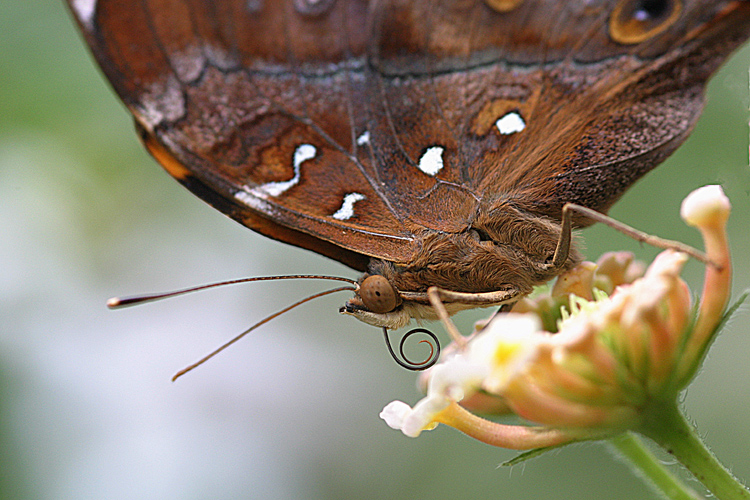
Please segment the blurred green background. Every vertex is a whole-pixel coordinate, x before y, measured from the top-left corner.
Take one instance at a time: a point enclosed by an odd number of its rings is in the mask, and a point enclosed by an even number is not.
[[[103,306],[109,296],[171,289],[241,276],[314,272],[356,276],[351,271],[322,257],[265,239],[231,221],[187,193],[147,156],[138,143],[129,117],[97,71],[61,0],[4,0],[0,8],[0,499],[181,499],[580,498],[613,499],[653,497],[646,487],[600,443],[572,446],[512,469],[497,467],[515,453],[489,448],[443,426],[413,441],[392,430],[377,417],[382,407],[395,398],[414,403],[418,398],[413,375],[396,367],[385,351],[379,331],[337,314],[343,296],[324,298],[277,319],[203,367],[173,384],[169,376],[264,316],[319,287],[305,283],[256,284],[224,289],[112,313]],[[750,49],[738,53],[711,84],[707,109],[692,138],[668,162],[637,184],[611,212],[614,217],[651,233],[700,246],[698,233],[682,224],[678,215],[679,202],[692,188],[721,182],[735,206],[730,228],[736,264],[735,296],[750,285],[750,177],[748,169],[748,69]],[[744,307],[716,342],[702,372],[686,394],[685,406],[712,448],[739,477],[750,478],[750,432],[746,428],[750,406],[750,313]],[[592,259],[606,250],[631,249],[646,260],[657,253],[598,226],[584,232],[586,252]],[[694,290],[700,288],[702,268],[691,262],[685,274]],[[460,315],[459,326],[466,330],[481,314]]]

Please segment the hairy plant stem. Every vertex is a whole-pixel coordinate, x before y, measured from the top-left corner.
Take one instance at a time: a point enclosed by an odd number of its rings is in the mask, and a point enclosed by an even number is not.
[[[750,491],[721,464],[700,438],[694,426],[688,422],[675,403],[661,403],[643,412],[646,417],[638,431],[653,440],[678,461],[719,500],[750,500]]]

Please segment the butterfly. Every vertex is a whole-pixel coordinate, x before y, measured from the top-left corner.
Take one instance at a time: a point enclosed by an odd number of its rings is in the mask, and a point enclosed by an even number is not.
[[[468,308],[511,304],[581,259],[570,241],[570,230],[591,225],[592,219],[577,211],[563,217],[565,204],[576,204],[604,214],[634,182],[665,159],[686,139],[702,110],[706,81],[750,33],[750,2],[738,0],[282,0],[140,0],[69,0],[71,9],[100,67],[134,118],[138,133],[149,152],[175,179],[212,206],[247,227],[272,238],[325,255],[363,273],[342,311],[377,327],[398,328],[412,320],[437,317],[427,290],[438,290],[448,314]]]

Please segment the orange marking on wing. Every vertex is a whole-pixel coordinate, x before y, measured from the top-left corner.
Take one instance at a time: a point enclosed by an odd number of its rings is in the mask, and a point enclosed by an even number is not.
[[[167,172],[173,177],[178,180],[183,180],[191,176],[193,174],[180,161],[175,158],[173,154],[162,145],[152,136],[143,137],[143,143],[152,155]]]

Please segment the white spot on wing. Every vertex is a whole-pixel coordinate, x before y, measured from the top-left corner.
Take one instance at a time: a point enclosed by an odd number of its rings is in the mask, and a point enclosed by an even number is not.
[[[248,191],[240,190],[242,191],[237,191],[234,195],[235,199],[252,208],[261,210],[259,208],[265,204],[259,200]]]
[[[96,9],[97,0],[73,0],[71,4],[77,16],[80,20],[87,28],[91,28],[93,23],[93,19]]]
[[[504,135],[510,135],[519,132],[525,129],[526,125],[522,117],[517,112],[513,111],[508,113],[496,121],[495,124],[500,133]]]
[[[295,171],[297,171],[302,162],[314,158],[317,152],[315,146],[308,144],[302,144],[296,148],[294,155],[294,167]]]
[[[353,192],[355,193],[349,193],[345,195],[342,205],[332,216],[334,218],[338,220],[347,220],[354,216],[354,212],[353,205],[358,201],[364,200],[365,196],[359,193]]]
[[[236,57],[217,45],[211,44],[204,44],[201,49],[210,63],[220,69],[225,70],[230,70],[237,67],[238,63]]]
[[[275,197],[280,195],[292,187],[299,183],[300,177],[300,166],[305,161],[314,158],[317,153],[315,146],[308,144],[302,144],[296,148],[293,159],[294,177],[288,181],[274,182],[267,183],[256,187],[251,190],[252,193],[262,198],[265,198],[270,195]]]
[[[140,98],[140,103],[136,108],[134,112],[138,117],[141,124],[147,129],[151,131],[164,121],[174,121],[182,117],[185,112],[185,102],[180,84],[174,76],[170,75],[166,79],[154,82],[148,86]]]
[[[650,20],[652,16],[646,9],[642,8],[638,9],[633,15],[633,19],[640,22],[646,22]]]
[[[192,82],[196,80],[201,76],[206,64],[206,59],[203,53],[203,48],[195,45],[186,48],[182,51],[176,51],[171,53],[169,57],[176,74],[181,82]]]
[[[442,155],[445,148],[438,146],[433,146],[426,150],[419,160],[418,168],[427,175],[434,176],[443,168],[443,160]]]
[[[272,204],[264,200],[259,198],[254,194],[246,190],[241,190],[234,193],[234,198],[254,210],[258,212],[264,213],[272,217],[278,217],[279,215],[278,209]]]
[[[369,131],[365,131],[357,138],[356,142],[358,146],[362,146],[370,143],[370,135]]]

